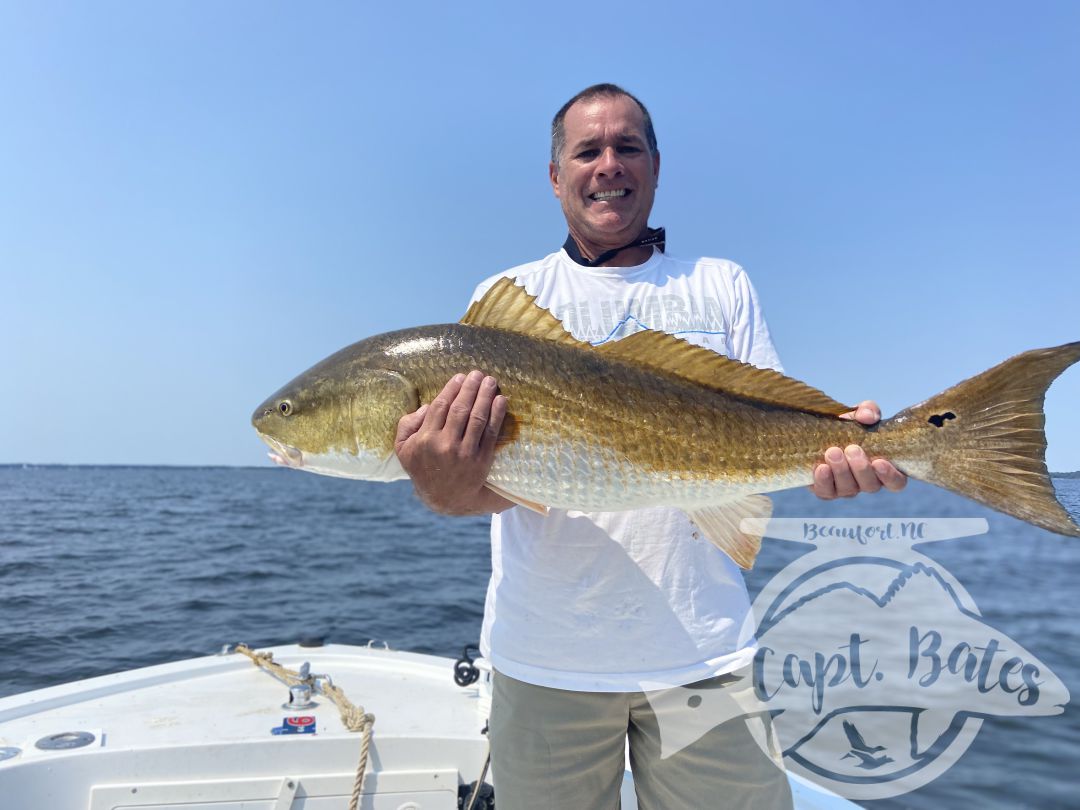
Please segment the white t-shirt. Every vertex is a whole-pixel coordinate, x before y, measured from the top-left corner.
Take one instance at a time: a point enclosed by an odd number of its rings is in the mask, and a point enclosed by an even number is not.
[[[545,517],[518,506],[492,517],[492,566],[481,636],[481,651],[501,673],[532,684],[579,691],[631,692],[648,682],[682,685],[734,670],[750,662],[756,649],[748,595],[739,567],[704,538],[680,509],[654,508],[620,512],[590,513],[554,509]],[[487,279],[473,293],[477,301],[498,278],[512,276],[559,318],[575,337],[597,345],[647,328],[661,330],[755,366],[782,370],[753,287],[742,267],[722,259],[680,260],[656,251],[646,263],[631,267],[586,267],[575,263],[562,249],[537,262],[522,265]]]

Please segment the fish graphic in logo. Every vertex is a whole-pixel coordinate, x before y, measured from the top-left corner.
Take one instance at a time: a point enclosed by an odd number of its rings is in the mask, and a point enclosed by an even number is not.
[[[984,533],[988,527],[984,519],[865,519],[815,520],[775,519],[760,527],[768,536],[812,544],[815,549],[793,561],[764,587],[754,603],[758,645],[751,676],[724,690],[701,690],[696,701],[690,700],[694,687],[663,688],[660,684],[643,684],[660,725],[663,755],[670,756],[722,722],[743,714],[768,754],[776,744],[765,738],[749,716],[769,714],[786,768],[851,799],[870,800],[901,795],[931,782],[961,758],[988,717],[1060,715],[1069,700],[1068,688],[1031,651],[982,619],[974,600],[952,575],[911,545]]]

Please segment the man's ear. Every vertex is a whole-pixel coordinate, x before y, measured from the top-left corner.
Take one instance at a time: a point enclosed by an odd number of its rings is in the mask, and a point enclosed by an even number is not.
[[[549,162],[549,177],[553,190],[554,194],[557,198],[561,198],[559,186],[558,169],[558,165],[553,162]]]
[[[660,159],[660,154],[661,153],[657,152],[654,157],[654,184],[657,188],[659,183]]]

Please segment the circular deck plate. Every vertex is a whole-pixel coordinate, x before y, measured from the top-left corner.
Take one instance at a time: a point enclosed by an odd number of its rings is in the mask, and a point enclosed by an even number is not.
[[[95,740],[95,736],[91,733],[83,731],[65,732],[44,737],[38,740],[35,745],[39,750],[63,750],[79,748],[92,744]]]
[[[0,761],[15,758],[21,754],[21,749],[16,747],[0,747]]]

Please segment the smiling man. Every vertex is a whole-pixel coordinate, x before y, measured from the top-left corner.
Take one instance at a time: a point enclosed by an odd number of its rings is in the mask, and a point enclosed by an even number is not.
[[[553,129],[553,150],[549,173],[554,193],[560,200],[571,240],[583,256],[592,261],[606,252],[626,245],[646,233],[659,175],[660,158],[651,124],[646,128],[641,107],[630,96],[616,95],[575,100],[557,116]],[[652,248],[643,246],[625,251],[619,258],[620,263],[638,264],[652,253]]]
[[[610,514],[551,510],[545,515],[516,506],[484,486],[507,405],[495,379],[479,370],[452,378],[434,401],[399,422],[396,451],[424,503],[444,514],[492,513],[492,574],[487,593],[480,648],[495,668],[491,733],[493,768],[501,810],[617,808],[627,739],[639,803],[643,809],[790,808],[791,794],[766,718],[737,719],[717,726],[672,757],[661,757],[660,727],[642,690],[645,683],[719,690],[746,678],[756,647],[748,595],[738,566],[699,535],[685,513],[673,508],[651,508]],[[584,89],[557,113],[552,125],[551,184],[570,230],[562,250],[488,279],[473,292],[475,301],[501,276],[513,276],[578,338],[598,345],[645,328],[663,330],[746,363],[782,370],[754,289],[742,267],[721,258],[678,259],[665,253],[664,231],[647,225],[659,177],[660,157],[651,118],[641,102],[617,86],[606,84]],[[859,447],[831,448],[815,471],[814,493],[825,499],[905,486],[905,477],[884,459],[869,460]],[[877,406],[865,401],[852,416],[868,425],[881,418]]]

